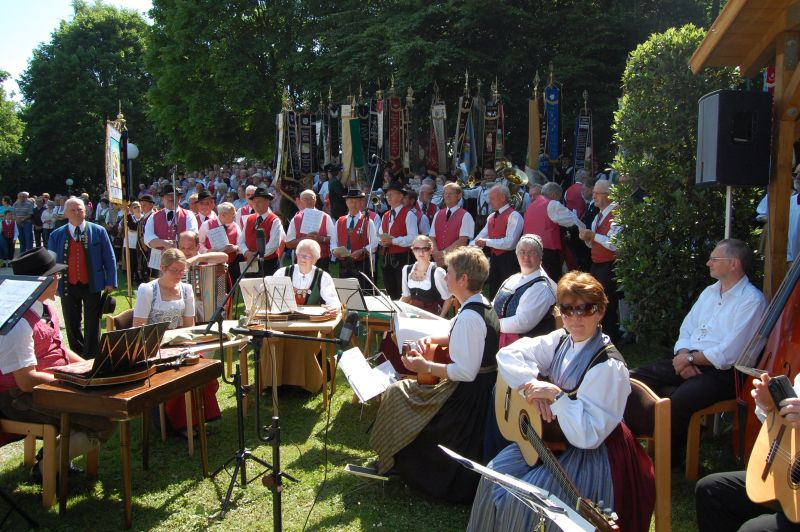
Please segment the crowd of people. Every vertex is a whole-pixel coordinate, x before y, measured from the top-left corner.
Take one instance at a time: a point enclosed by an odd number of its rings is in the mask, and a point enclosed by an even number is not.
[[[138,289],[133,325],[167,320],[176,328],[202,321],[186,272],[195,266],[226,264],[229,278],[237,278],[244,263],[257,254],[261,257],[245,275],[290,277],[299,304],[323,305],[333,314],[341,305],[331,277],[357,277],[364,287],[382,284],[389,296],[451,319],[439,334],[424,338],[392,361],[401,372],[440,378],[437,385],[423,385],[412,379],[399,380],[385,392],[368,440],[377,455],[376,474],[398,473],[409,485],[438,498],[473,504],[469,530],[512,530],[532,528],[537,518],[525,504],[446,458],[436,447],[441,443],[469,458],[562,495],[550,469],[524,461],[518,443],[507,442],[498,432],[493,389],[498,374],[541,414],[542,419],[559,425],[567,446],[559,459],[583,495],[615,509],[622,530],[647,530],[654,502],[653,467],[625,425],[623,414],[634,376],[672,402],[673,463],[680,464],[689,419],[694,412],[736,394],[732,365],[759,322],[767,303],[747,277],[753,251],[736,239],[720,240],[708,260],[709,275],[715,280],[694,303],[677,334],[673,359],[630,371],[615,344],[624,339],[619,313],[621,294],[614,275],[618,232],[610,175],[579,171],[562,185],[553,181],[518,187],[486,168],[474,188],[466,188],[453,177],[393,176],[387,171],[378,187],[346,187],[336,166],[328,165],[310,184],[276,187],[268,165],[232,165],[144,183],[127,208],[109,204],[106,198],[30,196],[22,191],[14,203],[4,197],[3,245],[6,259],[11,259],[18,239],[20,258],[12,262],[16,272],[58,276],[69,349],[55,332],[31,338],[29,330],[50,322],[48,303],[33,307],[11,344],[0,346],[0,370],[7,386],[0,389],[0,415],[21,417],[9,390],[43,382],[40,354],[56,342],[66,361],[98,354],[99,320],[116,285],[118,268],[128,268]],[[302,361],[281,381],[314,391],[323,385],[319,365]],[[40,256],[38,266],[25,268],[42,245],[54,253],[52,259]],[[208,388],[206,411],[218,416],[213,390]],[[435,348],[446,353],[438,358],[422,355]],[[759,406],[770,408],[758,387]],[[555,328],[558,313],[564,326]]]

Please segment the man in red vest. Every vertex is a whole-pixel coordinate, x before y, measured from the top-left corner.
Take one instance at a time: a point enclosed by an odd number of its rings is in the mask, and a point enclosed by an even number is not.
[[[459,207],[463,194],[461,187],[453,182],[445,184],[443,197],[445,205],[444,209],[438,211],[433,218],[429,235],[434,244],[432,255],[438,266],[444,267],[444,254],[458,247],[466,245],[474,235],[475,225],[473,218],[463,207]]]
[[[215,211],[214,213],[215,203],[214,197],[210,192],[203,190],[197,194],[197,201],[196,205],[197,209],[196,218],[197,216],[198,227],[208,220],[213,220],[217,218]]]
[[[288,225],[286,236],[286,248],[295,249],[298,243],[305,238],[315,240],[320,246],[320,257],[316,264],[316,266],[328,272],[330,261],[330,249],[337,247],[336,234],[333,221],[327,213],[316,209],[317,196],[313,190],[304,190],[299,197],[299,204],[304,208],[296,213]],[[305,215],[319,217],[319,224],[315,223],[313,229],[306,233],[302,232],[303,222]]]
[[[48,300],[54,299],[59,285],[59,279],[68,266],[56,262],[54,254],[44,248],[35,248],[23,254],[11,263],[15,275],[54,277],[49,285],[0,343],[0,417],[16,421],[59,425],[60,412],[39,407],[33,404],[31,391],[36,385],[53,382],[56,378],[46,368],[84,361],[79,355],[64,346],[60,332],[56,310]],[[84,454],[98,443],[98,439],[104,441],[112,434],[114,424],[105,417],[73,414],[72,419],[72,430],[70,436],[70,458]],[[42,482],[38,461],[31,471],[31,480]]]
[[[142,210],[142,217],[137,226],[137,266],[138,276],[141,283],[150,282],[151,271],[148,265],[150,254],[150,247],[144,242],[144,233],[147,221],[157,210],[154,210],[155,202],[153,196],[149,194],[143,194],[139,199]]]
[[[608,180],[598,180],[594,185],[592,197],[595,205],[599,211],[592,223],[591,229],[584,229],[579,232],[579,236],[591,249],[591,263],[590,272],[602,285],[609,301],[602,324],[603,332],[609,336],[613,342],[618,340],[620,335],[618,313],[619,296],[614,268],[616,257],[616,244],[612,241],[622,228],[614,220],[616,204],[612,202],[609,196],[611,184]]]
[[[554,182],[548,182],[541,188],[541,194],[533,199],[524,214],[523,234],[534,234],[541,237],[543,246],[542,266],[553,281],[557,283],[562,274],[563,255],[562,257],[561,226],[570,227],[577,224],[577,216],[560,203],[562,192],[561,186]]]
[[[402,294],[402,267],[410,263],[410,248],[418,233],[417,219],[409,209],[403,206],[403,199],[406,192],[402,184],[398,181],[391,181],[385,196],[389,209],[383,216],[379,232],[380,244],[383,249],[382,271],[385,289],[393,300],[399,299]]]
[[[279,262],[285,243],[286,236],[279,218],[270,208],[270,201],[275,197],[264,188],[256,188],[251,197],[255,212],[242,218],[243,222],[243,228],[239,235],[237,245],[247,261],[258,251],[257,247],[256,228],[264,229],[265,237],[265,247],[263,261],[263,267],[260,272],[246,274],[250,277],[261,277],[272,274],[279,268]]]
[[[587,205],[587,203],[583,196],[583,184],[588,177],[588,172],[582,169],[575,173],[575,182],[569,187],[567,189],[564,195],[566,208],[577,213],[578,218],[582,217]]]
[[[86,209],[82,199],[71,197],[65,203],[65,213],[68,223],[54,230],[48,240],[48,249],[56,254],[56,261],[68,264],[67,274],[59,282],[59,291],[66,328],[67,338],[71,349],[85,358],[92,358],[99,353],[100,320],[102,313],[101,303],[103,292],[112,292],[117,286],[116,258],[106,229],[86,220]]]
[[[340,217],[336,224],[336,239],[340,246],[346,248],[349,252],[349,256],[345,257],[346,253],[337,253],[335,248],[333,251],[340,263],[339,278],[357,278],[363,288],[369,288],[369,283],[357,271],[374,278],[371,263],[371,255],[378,246],[377,231],[374,223],[369,216],[364,216],[362,200],[366,196],[360,189],[349,189],[345,199],[349,214]]]
[[[412,190],[406,190],[406,194],[403,199],[403,205],[410,210],[412,214],[416,217],[417,221],[418,234],[424,235],[428,235],[430,230],[430,221],[426,215],[424,215],[418,204],[418,194]]]
[[[489,259],[490,267],[488,282],[490,289],[490,297],[494,297],[505,279],[520,271],[519,265],[514,252],[517,243],[522,233],[523,223],[523,217],[509,205],[510,191],[505,185],[496,185],[489,190],[488,197],[488,202],[493,212],[488,216],[486,224],[471,244],[482,248],[490,253]]]
[[[418,202],[418,207],[421,212],[428,217],[428,220],[432,228],[433,219],[438,209],[437,205],[433,201],[434,187],[428,183],[423,183],[420,187],[418,194],[419,197]]]
[[[198,231],[197,218],[192,212],[182,208],[178,205],[182,196],[180,188],[174,189],[169,183],[162,188],[161,197],[164,208],[148,218],[145,227],[144,241],[149,247],[154,249],[165,250],[176,246],[177,235],[186,230]]]

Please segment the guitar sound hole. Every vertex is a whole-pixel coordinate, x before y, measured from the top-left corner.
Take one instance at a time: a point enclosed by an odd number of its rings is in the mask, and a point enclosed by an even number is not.
[[[524,439],[528,440],[527,434],[527,430],[530,425],[529,418],[527,412],[523,411],[520,413],[519,422],[520,432]]]
[[[800,488],[800,461],[796,456],[792,461],[790,468],[789,481],[792,489],[796,489]]]

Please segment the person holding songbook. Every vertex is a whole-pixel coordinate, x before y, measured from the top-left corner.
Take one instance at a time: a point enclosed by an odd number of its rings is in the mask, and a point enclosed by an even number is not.
[[[339,270],[339,278],[357,278],[362,288],[369,288],[369,283],[359,272],[371,277],[373,272],[370,264],[371,254],[377,249],[378,243],[376,225],[369,216],[364,217],[363,206],[364,192],[356,188],[350,188],[345,197],[348,213],[336,221],[336,235],[339,246],[333,249],[332,251],[340,265]]]
[[[403,363],[411,372],[441,378],[437,385],[422,385],[412,379],[405,379],[392,384],[384,393],[370,436],[370,445],[378,454],[377,473],[384,474],[394,471],[410,486],[436,498],[465,503],[472,500],[479,477],[445,456],[436,445],[441,444],[473,460],[481,460],[486,415],[496,377],[494,356],[497,351],[500,328],[496,314],[480,292],[489,274],[489,264],[484,254],[476,248],[460,247],[446,255],[447,272],[446,276],[447,288],[462,304],[459,312],[437,335],[420,339],[417,346],[403,356]],[[434,345],[448,346],[449,362],[440,363],[424,358],[423,353],[430,352]]]
[[[497,352],[498,373],[508,386],[523,393],[533,415],[538,412],[544,422],[556,422],[566,438],[566,449],[557,459],[583,496],[616,511],[621,530],[648,531],[655,498],[655,490],[652,463],[622,420],[631,386],[625,361],[599,326],[608,302],[601,284],[589,274],[574,271],[562,276],[557,287],[557,299],[565,327],[537,338],[523,338]],[[476,494],[468,526],[469,531],[500,530],[532,530],[540,517],[502,487],[482,479]],[[566,497],[555,474],[539,462],[532,466],[526,462],[518,443],[512,443],[487,464],[491,469],[517,478],[551,492],[562,500]]]
[[[419,235],[414,239],[411,249],[417,261],[413,264],[404,266],[402,277],[402,294],[401,301],[405,302],[435,314],[440,314],[444,317],[451,306],[449,293],[445,279],[446,271],[436,266],[431,260],[433,245],[431,239],[424,235]]]
[[[160,266],[160,277],[150,282],[141,284],[138,288],[134,309],[133,327],[169,321],[169,329],[194,326],[195,322],[194,293],[190,284],[181,281],[188,268],[188,262],[183,252],[176,248],[169,248],[162,254]],[[168,400],[165,404],[165,412],[172,430],[185,436],[187,423],[183,397]],[[206,422],[220,418],[220,410],[215,394],[220,385],[214,380],[204,385],[203,394]]]
[[[56,262],[55,253],[40,247],[27,251],[10,263],[14,275],[50,277],[52,281],[49,285],[11,330],[0,342],[0,416],[6,419],[23,422],[42,423],[59,426],[61,412],[34,406],[31,392],[35,385],[52,382],[56,379],[48,368],[84,361],[81,357],[66,347],[60,332],[58,315],[52,303],[57,291],[59,277],[64,274],[68,266]],[[73,413],[69,446],[70,458],[84,454],[111,436],[115,424],[107,418]],[[40,483],[42,478],[39,461],[31,469],[31,480]],[[4,435],[0,432],[0,441]]]

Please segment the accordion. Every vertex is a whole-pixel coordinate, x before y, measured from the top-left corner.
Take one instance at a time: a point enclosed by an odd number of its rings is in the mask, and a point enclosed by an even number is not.
[[[193,288],[195,300],[195,323],[206,323],[212,316],[216,308],[220,305],[227,295],[227,264],[214,264],[212,265],[196,265],[191,267],[189,271],[189,281]]]

